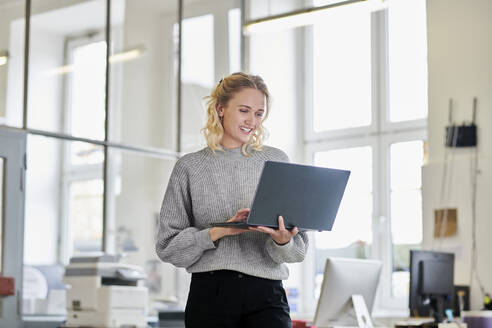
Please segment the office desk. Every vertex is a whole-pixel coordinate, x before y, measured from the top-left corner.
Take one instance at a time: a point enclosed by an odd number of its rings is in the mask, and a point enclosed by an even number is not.
[[[400,316],[383,316],[379,315],[373,315],[372,320],[375,328],[432,328],[433,318],[410,318],[404,315]],[[313,328],[316,326],[312,326],[313,319],[312,315],[304,315],[293,315],[293,328]],[[459,327],[453,324],[455,326],[449,328],[467,328],[462,326]],[[426,327],[425,323],[430,323]],[[441,328],[447,328],[449,327],[438,327]],[[435,324],[434,327],[438,328]]]
[[[66,320],[66,316],[47,316],[49,315],[39,316],[30,315],[23,317],[23,328],[54,328],[61,327]],[[179,320],[168,319],[159,321],[156,316],[148,316],[148,326],[154,328],[184,328],[184,320]]]

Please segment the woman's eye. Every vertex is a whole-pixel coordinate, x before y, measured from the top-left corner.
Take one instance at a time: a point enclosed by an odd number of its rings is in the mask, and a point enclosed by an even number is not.
[[[248,111],[247,109],[240,109],[240,112],[245,113],[249,112]]]
[[[257,113],[257,117],[263,117],[263,113]]]

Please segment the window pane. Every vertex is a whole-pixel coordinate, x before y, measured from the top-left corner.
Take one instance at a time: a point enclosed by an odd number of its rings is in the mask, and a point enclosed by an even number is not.
[[[232,73],[240,71],[240,49],[241,27],[241,10],[238,8],[234,8],[236,9],[229,10],[228,16],[229,36],[229,72]]]
[[[214,85],[214,31],[213,27],[214,21],[213,14],[184,19],[182,25],[183,30],[182,61],[182,82],[186,84],[195,84],[199,86],[210,88]]]
[[[69,186],[69,219],[71,227],[71,239],[73,243],[73,253],[94,252],[102,250],[103,204],[103,180],[98,179],[92,180],[83,180],[71,182]]]
[[[339,12],[333,10],[335,14],[328,14],[324,23],[317,23],[313,25],[313,82],[314,88],[313,129],[318,132],[371,125],[371,31],[370,16],[369,12],[344,10]]]
[[[421,189],[416,190],[402,191],[391,192],[391,218],[392,238],[394,244],[419,244],[422,240],[422,202]]]
[[[350,170],[351,175],[336,219],[332,231],[316,233],[316,248],[325,249],[347,247],[356,242],[360,241],[372,243],[372,152],[371,147],[359,147],[352,148],[319,152],[315,154],[314,164],[320,166]]]
[[[388,18],[389,80],[390,121],[395,122],[408,120],[421,119],[427,117],[427,50],[426,27],[426,0],[395,0],[389,2]]]
[[[417,140],[415,141],[395,143],[390,146],[391,190],[391,221],[393,237],[394,244],[417,244],[421,242],[422,238],[422,226],[421,173],[423,162],[423,141]]]
[[[70,124],[69,128],[72,135],[92,139],[104,140],[105,129],[105,94],[106,48],[106,41],[99,41],[72,47],[71,49],[72,67],[71,75],[69,79],[69,101],[67,110],[70,117]]]
[[[390,146],[390,177],[391,195],[390,199],[391,213],[391,229],[393,245],[393,264],[392,281],[391,289],[393,297],[400,298],[407,298],[409,287],[409,255],[410,249],[416,249],[420,248],[423,236],[422,229],[422,194],[421,189],[422,181],[421,171],[423,163],[424,153],[424,144],[422,140],[417,140],[413,141],[395,143]]]
[[[422,180],[421,175],[424,153],[424,146],[423,141],[418,140],[416,141],[404,142],[392,144],[390,148],[391,164],[391,190],[404,190],[421,188]]]
[[[204,138],[200,132],[206,121],[203,97],[209,95],[212,88],[219,82],[215,80],[214,49],[214,18],[212,14],[184,19],[182,24],[183,30],[182,41],[182,105],[183,117],[188,118],[182,121],[182,145],[183,151],[188,152],[202,148],[205,144]]]

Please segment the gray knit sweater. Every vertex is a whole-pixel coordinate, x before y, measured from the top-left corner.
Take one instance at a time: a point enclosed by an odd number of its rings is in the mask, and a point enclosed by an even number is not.
[[[237,210],[251,207],[254,194],[265,160],[288,161],[287,155],[280,150],[272,147],[264,146],[262,151],[252,151],[252,157],[245,157],[239,148],[213,152],[208,148],[184,156],[178,160],[172,172],[162,204],[156,246],[157,255],[165,262],[169,262],[176,266],[186,268],[189,273],[224,269],[237,271],[259,277],[276,280],[287,279],[289,274],[288,268],[284,263],[302,262],[308,246],[308,238],[304,232],[300,232],[286,245],[278,246],[268,234],[250,231],[237,235],[224,237],[213,243],[209,234],[210,222],[223,222],[233,217]]]

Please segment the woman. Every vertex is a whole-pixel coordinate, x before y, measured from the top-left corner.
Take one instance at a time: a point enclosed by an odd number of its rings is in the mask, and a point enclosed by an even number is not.
[[[288,278],[288,268],[284,263],[301,262],[304,258],[308,243],[307,234],[298,232],[297,227],[290,230],[284,229],[283,218],[279,216],[279,229],[260,227],[246,229],[214,227],[210,229],[210,224],[216,222],[245,220],[250,212],[247,207],[251,204],[263,165],[266,160],[288,161],[287,155],[279,149],[262,145],[264,130],[262,124],[268,115],[269,93],[262,77],[239,73],[235,73],[221,80],[208,98],[207,123],[203,130],[208,146],[200,151],[186,155],[178,160],[172,172],[162,205],[156,248],[157,254],[162,260],[187,269],[192,275],[191,285],[185,312],[186,327],[291,327],[288,304],[281,280]]]

